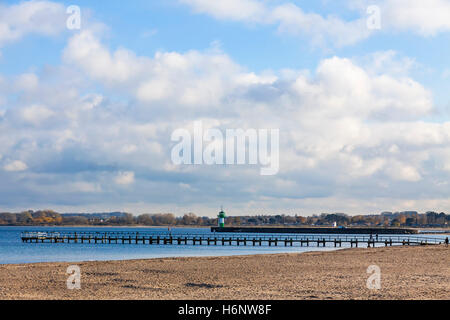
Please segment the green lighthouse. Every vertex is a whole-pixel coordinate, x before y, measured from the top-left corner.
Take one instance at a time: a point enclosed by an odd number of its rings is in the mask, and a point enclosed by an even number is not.
[[[222,208],[220,212],[219,211],[218,220],[218,226],[222,228],[225,226],[225,217],[226,217],[225,213]]]

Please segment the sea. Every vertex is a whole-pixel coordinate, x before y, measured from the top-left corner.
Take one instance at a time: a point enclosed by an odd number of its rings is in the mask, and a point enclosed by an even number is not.
[[[173,245],[125,244],[63,243],[23,243],[20,236],[23,231],[57,232],[145,232],[164,233],[169,232],[167,227],[157,228],[110,227],[26,227],[0,226],[0,264],[12,264],[54,262],[71,262],[94,261],[139,259],[175,257],[196,257],[264,254],[287,253],[298,253],[310,251],[318,251],[337,250],[332,243],[324,247],[318,247],[314,245],[301,247],[297,245],[292,247],[283,245],[273,246],[264,245],[260,246],[212,245]],[[171,235],[196,234],[211,234],[210,228],[170,228]],[[446,235],[419,235],[419,236],[445,239]],[[342,243],[342,249],[350,246]]]

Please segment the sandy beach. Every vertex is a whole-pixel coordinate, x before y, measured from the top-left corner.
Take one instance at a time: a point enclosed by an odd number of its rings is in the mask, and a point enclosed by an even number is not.
[[[0,299],[187,299],[446,299],[450,299],[450,247],[440,246],[424,246],[422,247],[399,247],[360,249],[349,249],[327,252],[311,252],[307,253],[222,257],[188,258],[172,258],[140,260],[70,263],[49,263],[10,265],[0,265]],[[67,267],[72,264],[81,267],[81,290],[67,290]],[[378,265],[381,270],[381,290],[370,290],[365,286],[369,275],[366,268],[371,265]]]

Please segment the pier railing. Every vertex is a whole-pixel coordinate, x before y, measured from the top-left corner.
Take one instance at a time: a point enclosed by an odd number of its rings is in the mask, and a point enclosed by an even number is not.
[[[28,243],[93,243],[101,243],[170,244],[199,244],[246,245],[248,244],[259,245],[265,244],[277,246],[279,242],[292,246],[295,244],[304,245],[316,244],[319,246],[326,246],[326,244],[332,244],[336,247],[346,243],[352,246],[366,243],[370,247],[376,244],[393,245],[413,245],[440,244],[444,242],[442,238],[402,235],[340,235],[300,234],[296,235],[292,234],[281,234],[229,233],[225,234],[213,233],[194,233],[158,232],[146,231],[142,232],[122,231],[93,232],[85,231],[61,231],[57,232],[53,231],[26,231],[21,234],[22,241]]]

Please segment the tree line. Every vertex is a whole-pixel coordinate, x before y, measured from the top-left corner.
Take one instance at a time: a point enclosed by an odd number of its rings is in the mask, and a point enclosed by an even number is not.
[[[225,218],[226,226],[329,226],[334,225],[346,227],[356,226],[367,227],[450,227],[450,215],[443,213],[432,212],[420,213],[413,211],[403,212],[385,212],[375,215],[357,215],[351,216],[344,213],[323,213],[319,215],[306,216],[294,215],[266,215],[244,216],[232,216]],[[76,225],[87,226],[130,226],[134,225],[141,226],[217,226],[217,217],[198,216],[193,213],[187,213],[180,217],[170,213],[147,214],[135,215],[130,213],[78,214],[63,214],[50,210],[31,211],[16,213],[0,212],[0,225],[15,226],[51,225],[58,226],[72,226]]]

